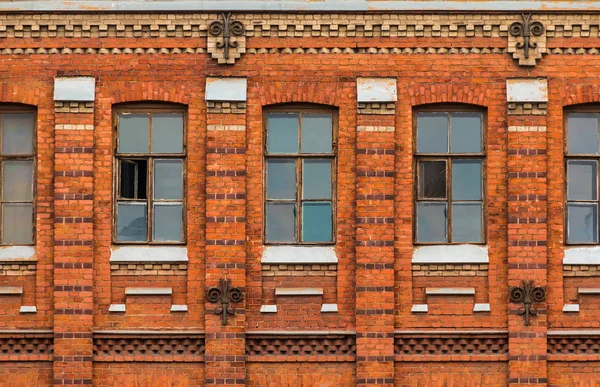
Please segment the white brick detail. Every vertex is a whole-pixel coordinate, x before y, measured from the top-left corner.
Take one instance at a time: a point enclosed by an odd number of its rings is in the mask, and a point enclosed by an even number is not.
[[[56,124],[55,126],[55,130],[94,130],[94,125],[80,124]]]
[[[546,132],[546,126],[509,126],[508,129],[509,132]]]
[[[246,126],[244,125],[207,125],[207,130],[210,131],[246,131]]]
[[[393,132],[395,131],[395,127],[391,126],[357,126],[357,131],[360,132]]]

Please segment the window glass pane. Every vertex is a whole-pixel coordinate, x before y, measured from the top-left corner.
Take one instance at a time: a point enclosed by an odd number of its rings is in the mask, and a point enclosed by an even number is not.
[[[447,242],[447,203],[431,202],[419,202],[417,205],[417,242]]]
[[[302,204],[302,242],[332,242],[332,207],[330,202],[306,202]]]
[[[599,113],[572,113],[568,115],[568,139],[568,154],[598,154],[598,149]]]
[[[267,199],[296,199],[296,161],[292,159],[271,159],[267,161]]]
[[[481,203],[452,203],[452,242],[482,242],[482,207]]]
[[[118,152],[123,153],[149,153],[149,114],[138,114],[120,113],[119,116],[118,139]]]
[[[296,242],[296,216],[295,203],[267,203],[266,210],[266,236],[267,242]]]
[[[303,199],[330,199],[332,194],[332,187],[331,164],[331,160],[325,159],[308,159],[303,161],[303,179],[302,183],[303,193]]]
[[[568,160],[568,200],[597,200],[597,178],[598,174],[597,165],[597,161],[593,160]]]
[[[2,200],[6,202],[17,201],[32,201],[33,197],[33,161],[4,161],[3,163]]]
[[[446,161],[419,161],[419,198],[446,198]]]
[[[299,118],[298,114],[268,113],[267,128],[267,153],[298,153],[298,130]]]
[[[153,241],[166,241],[177,242],[182,241],[183,231],[182,204],[154,204],[153,227]]]
[[[482,182],[482,161],[478,159],[453,159],[452,164],[452,200],[481,200]]]
[[[597,204],[569,203],[568,206],[568,233],[567,237],[569,243],[598,243],[598,233],[597,229],[598,219],[598,211]]]
[[[183,153],[183,115],[179,113],[172,114],[169,113],[165,114],[152,114],[152,153]]]
[[[448,113],[424,112],[419,112],[417,118],[417,152],[426,153],[448,153]]]
[[[147,241],[147,207],[146,203],[118,203],[117,208],[117,241]]]
[[[120,198],[139,199],[147,199],[147,160],[129,160],[125,159],[120,161],[120,185],[119,183],[120,191]]]
[[[29,155],[33,154],[33,144],[34,114],[2,114],[2,154],[7,155],[13,155],[18,154],[25,155]]]
[[[32,204],[15,204],[5,203],[2,207],[2,243],[9,244],[31,244],[33,238],[32,234],[33,230],[32,225]]]
[[[154,160],[154,199],[172,199],[176,200],[182,198],[183,186],[183,165],[181,160]]]
[[[302,153],[332,153],[332,114],[302,114],[302,140],[301,149]]]
[[[451,145],[450,149],[451,153],[480,153],[482,150],[482,113],[471,113],[463,112],[461,113],[451,113]]]

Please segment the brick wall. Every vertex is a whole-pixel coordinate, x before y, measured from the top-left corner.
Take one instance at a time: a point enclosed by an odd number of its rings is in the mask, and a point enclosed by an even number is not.
[[[23,296],[0,295],[0,386],[61,385],[201,386],[210,384],[260,386],[346,386],[350,385],[443,386],[595,385],[600,323],[598,296],[577,294],[579,287],[597,287],[598,266],[563,265],[565,217],[564,109],[572,105],[600,103],[597,14],[535,14],[546,28],[527,60],[508,31],[510,24],[521,19],[517,14],[372,14],[237,14],[232,17],[243,22],[246,32],[231,51],[233,64],[218,64],[224,54],[206,30],[218,14],[81,14],[0,14],[5,49],[0,50],[0,104],[26,104],[37,109],[36,240],[34,262],[0,261],[0,286],[23,286]],[[113,105],[148,101],[184,105],[187,109],[186,262],[111,262],[113,198]],[[337,111],[336,263],[263,263],[264,107],[285,103],[326,105]],[[435,104],[478,107],[485,113],[485,207],[487,261],[471,263],[413,263],[414,191],[413,108]],[[224,327],[205,291],[227,277],[245,295]],[[95,80],[95,101],[53,101],[55,77],[87,76]],[[520,286],[523,279],[547,288],[547,300],[534,305],[539,311],[528,326],[519,311],[524,305],[508,302],[509,286]],[[507,79],[547,79],[548,101],[507,102]],[[245,78],[247,90],[245,101],[207,100],[207,78]],[[359,102],[356,78],[387,78],[395,82],[396,101]],[[127,287],[172,287],[171,296],[125,296]],[[276,288],[323,288],[323,296],[276,296]],[[475,295],[426,295],[427,288],[474,288]],[[563,312],[564,304],[580,303],[580,313]],[[36,313],[20,313],[23,306],[36,305]],[[125,304],[126,312],[109,311],[114,304]],[[323,312],[322,305],[337,305],[337,311]],[[489,305],[489,310],[474,311],[474,304]],[[171,311],[172,305],[186,305],[187,311]],[[275,306],[277,312],[265,312],[263,306]],[[427,313],[413,307],[427,305]]]

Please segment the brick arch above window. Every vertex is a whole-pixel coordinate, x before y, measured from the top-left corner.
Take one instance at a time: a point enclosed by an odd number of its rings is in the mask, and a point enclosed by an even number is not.
[[[5,104],[13,104],[26,105],[23,107],[36,108],[40,103],[40,96],[41,96],[43,87],[39,84],[34,84],[22,85],[16,84],[0,83],[0,103]]]
[[[578,106],[572,106],[574,105],[595,104],[600,102],[600,85],[596,84],[578,84],[566,86],[563,90],[563,108],[578,108]]]
[[[189,105],[192,89],[182,84],[168,84],[164,82],[134,82],[136,83],[120,84],[100,85],[100,88],[108,87],[111,92],[110,96],[111,100],[111,104],[134,103],[173,103],[185,105]],[[101,91],[98,95],[101,96]]]
[[[260,95],[260,103],[263,107],[278,104],[290,103],[303,104],[315,104],[333,106],[339,107],[343,98],[348,96],[351,93],[356,93],[356,87],[355,83],[327,82],[320,83],[292,82],[279,82],[275,84],[270,83],[260,84],[255,84],[250,87],[249,95],[255,94]]]
[[[491,98],[496,98],[489,92],[489,86],[475,86],[471,84],[428,84],[426,85],[417,85],[407,90],[408,95],[411,106],[418,107],[422,105],[437,104],[464,104],[484,108],[490,105]]]

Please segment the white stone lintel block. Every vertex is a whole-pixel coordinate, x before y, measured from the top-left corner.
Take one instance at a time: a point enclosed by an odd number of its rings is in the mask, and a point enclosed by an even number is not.
[[[266,246],[263,251],[261,262],[264,264],[335,264],[339,262],[333,246]]]
[[[126,311],[126,304],[111,304],[109,308],[109,312],[120,313],[125,313]]]
[[[576,313],[580,312],[580,305],[578,304],[564,304],[563,311],[564,312],[571,312]]]
[[[15,261],[21,262],[24,261],[37,261],[36,252],[35,247],[31,246],[4,246],[0,248],[0,262]]]
[[[1,287],[0,288],[0,295],[19,295],[23,294],[23,287],[17,286],[3,286]]]
[[[426,288],[426,295],[456,296],[457,295],[475,295],[475,288]]]
[[[227,101],[242,102],[247,100],[247,78],[221,77],[207,77],[206,82],[206,92],[205,97],[207,101]]]
[[[172,295],[172,288],[143,288],[125,288],[125,296],[144,296],[165,295]]]
[[[473,312],[491,312],[491,308],[489,303],[476,303],[473,308]]]
[[[173,312],[187,312],[188,310],[188,306],[184,304],[182,305],[177,305],[173,304],[171,307],[170,311]]]
[[[419,264],[478,264],[476,263],[484,264],[489,263],[489,259],[487,246],[482,246],[465,244],[463,245],[440,245],[422,246],[415,249],[412,259],[412,263]]]
[[[304,296],[323,295],[323,288],[310,288],[275,288],[275,296]]]
[[[112,246],[111,253],[110,262],[188,262],[187,248],[180,246]]]
[[[24,305],[20,307],[20,313],[37,313],[37,309],[36,306],[24,306]]]
[[[428,313],[428,305],[426,304],[414,304],[411,309],[411,312],[414,313]]]
[[[56,77],[54,84],[54,101],[74,101],[89,102],[95,100],[95,78],[91,77]]]
[[[593,247],[583,247],[569,248],[565,250],[565,255],[563,259],[563,265],[600,265],[600,246],[595,246]]]
[[[538,78],[512,78],[507,80],[507,102],[548,102],[548,87],[546,79]]]
[[[260,312],[263,313],[277,313],[277,305],[262,305],[260,309]]]
[[[578,292],[579,294],[596,295],[600,295],[600,288],[578,288]]]
[[[361,103],[370,102],[393,102],[397,101],[397,93],[396,78],[357,78],[357,102]]]
[[[338,311],[338,304],[336,303],[332,304],[322,304],[321,312],[324,313],[337,313]]]

